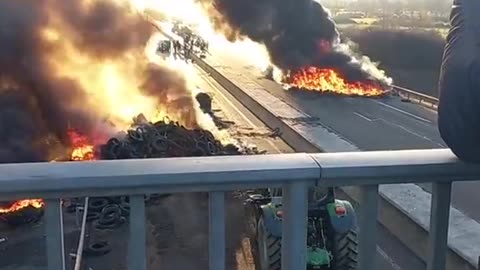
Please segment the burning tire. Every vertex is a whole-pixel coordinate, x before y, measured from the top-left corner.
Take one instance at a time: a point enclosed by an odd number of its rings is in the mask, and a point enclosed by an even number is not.
[[[0,216],[0,221],[4,221],[7,225],[15,227],[18,226],[31,223],[34,223],[40,220],[44,213],[43,208],[41,208],[28,207],[20,210],[21,211],[16,211],[1,215]]]
[[[357,232],[351,229],[348,233],[341,235],[336,235],[334,245],[334,269],[339,270],[353,270],[357,269],[357,265],[358,261],[357,259],[358,253],[358,247]]]
[[[257,242],[258,262],[261,270],[281,270],[281,238],[276,237],[267,231],[265,227],[265,222],[263,217],[260,217],[257,226]]]

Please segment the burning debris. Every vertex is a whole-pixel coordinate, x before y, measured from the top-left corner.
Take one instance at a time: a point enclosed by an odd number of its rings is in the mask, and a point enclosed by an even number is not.
[[[0,32],[0,40],[4,45],[0,50],[0,106],[0,124],[3,128],[0,133],[3,143],[0,147],[0,162],[33,162],[54,160],[71,146],[69,130],[73,129],[102,142],[120,129],[128,128],[132,117],[139,113],[145,113],[148,117],[161,119],[166,115],[188,127],[197,127],[192,99],[183,78],[166,67],[150,64],[144,51],[154,28],[130,6],[127,0],[90,0],[76,1],[46,0],[42,1],[1,1],[0,6],[0,24],[9,30]],[[101,120],[106,117],[116,126],[107,125]]]
[[[0,146],[0,163],[17,162],[81,161],[103,159],[148,158],[251,154],[259,154],[255,151],[230,144],[224,145],[208,131],[200,128],[195,114],[194,101],[183,77],[174,71],[148,61],[145,46],[154,30],[151,24],[130,7],[127,0],[86,0],[76,1],[46,0],[42,1],[4,1],[0,3],[0,25],[7,26],[8,31],[0,31],[0,40],[4,46],[0,50],[0,112],[1,139],[5,143]],[[29,209],[42,213],[44,202],[40,199],[27,199],[3,204],[0,208],[0,218],[8,220],[29,220],[36,215],[30,214]],[[128,130],[123,136],[113,136],[121,130]],[[130,119],[137,114],[133,126]],[[199,101],[203,106],[208,102]]]
[[[44,201],[41,199],[24,199],[20,200],[0,203],[0,219],[11,225],[15,225],[37,221],[43,214]],[[71,161],[76,161],[95,160],[94,151],[94,146],[87,136],[82,135],[74,130],[71,129],[67,131],[71,147],[70,152],[70,158],[65,159]]]
[[[47,0],[43,1],[0,1],[0,24],[5,31],[0,31],[0,86],[0,138],[3,142],[0,148],[0,163],[95,160],[94,146],[103,143],[115,133],[128,127],[133,116],[143,112],[150,119],[161,119],[167,115],[172,119],[189,128],[198,128],[192,99],[184,78],[168,68],[150,63],[145,52],[145,45],[155,30],[130,4],[128,0],[86,0],[74,1]],[[43,200],[21,200],[7,203],[0,209],[0,215],[4,217],[28,208],[41,208]]]
[[[95,160],[94,150],[94,146],[92,142],[88,139],[89,138],[78,133],[74,130],[71,129],[67,131],[71,140],[72,149],[72,153],[70,156],[70,161],[78,161]]]
[[[43,200],[39,199],[23,199],[25,200],[21,200],[10,203],[0,207],[0,214],[4,214],[21,210],[28,207],[37,208],[37,209],[43,207],[44,203]]]
[[[365,96],[369,97],[376,96],[380,96],[386,93],[383,87],[375,81],[358,81],[351,83],[345,81],[339,73],[332,69],[324,69],[311,67],[309,68],[303,69],[289,76],[288,81],[288,87],[312,91],[317,91],[353,96]]]
[[[241,154],[240,149],[231,144],[224,146],[220,141],[216,140],[212,133],[208,131],[200,129],[188,129],[178,124],[167,119],[153,123],[148,121],[142,114],[134,119],[132,127],[123,138],[112,138],[105,144],[100,146],[100,159],[107,159],[151,158],[176,157],[210,156],[215,155],[236,155]]]
[[[16,225],[29,223],[38,221],[43,215],[43,208],[44,204],[43,200],[39,199],[25,199],[16,201],[0,203],[0,220],[10,225]]]
[[[300,84],[306,89],[341,93],[345,93],[345,89],[337,89],[338,83],[328,84],[333,71],[349,86],[355,85],[355,91],[347,93],[353,95],[371,96],[375,93],[383,94],[384,90],[391,84],[391,80],[373,63],[369,59],[354,52],[350,43],[341,43],[338,31],[328,11],[316,0],[269,0],[260,2],[253,0],[238,1],[234,0],[196,0],[207,10],[216,29],[222,32],[231,41],[239,40],[245,37],[264,45],[268,51],[272,64],[281,71],[284,76],[277,77],[279,81],[288,88],[298,87],[298,74],[305,74],[305,70],[332,70],[328,72],[318,72],[314,76]],[[372,81],[375,86],[376,91],[372,91]],[[284,74],[294,74],[293,77]]]

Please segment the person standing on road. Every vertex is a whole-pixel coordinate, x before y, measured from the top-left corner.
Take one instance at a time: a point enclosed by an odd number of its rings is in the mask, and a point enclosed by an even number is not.
[[[174,56],[175,58],[178,52],[178,48],[176,39],[175,41],[174,39],[173,44]]]
[[[480,163],[480,15],[480,0],[454,0],[450,18],[451,27],[447,37],[442,63],[439,84],[438,127],[442,138],[458,158],[466,162]]]

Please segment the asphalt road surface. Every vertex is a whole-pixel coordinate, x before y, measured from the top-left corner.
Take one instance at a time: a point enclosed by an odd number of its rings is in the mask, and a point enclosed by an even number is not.
[[[419,149],[446,148],[446,145],[441,138],[437,128],[437,117],[436,112],[416,104],[403,102],[397,97],[387,97],[378,99],[321,95],[315,92],[285,91],[278,83],[262,78],[256,67],[249,63],[252,59],[242,59],[223,54],[213,50],[206,60],[225,75],[232,74],[239,76],[264,88],[287,103],[314,118],[318,118],[320,123],[344,139],[352,143],[363,151],[386,150]],[[480,189],[480,182],[455,182],[452,189],[452,205],[471,218],[480,221],[480,213],[475,205],[480,205],[480,197],[478,193]],[[429,184],[421,184],[422,189],[430,192],[431,188]]]
[[[403,270],[401,269],[415,270],[426,269],[425,264],[419,259],[402,244],[389,232],[378,223],[379,233],[379,242],[377,248],[377,261],[379,270]],[[208,84],[212,84],[215,91],[213,94],[215,98],[223,97],[217,100],[224,109],[221,111],[225,111],[229,118],[227,119],[237,119],[238,123],[248,124],[246,123],[251,122],[258,128],[266,128],[261,121],[257,118],[224,89],[212,79],[207,77],[202,70],[198,72],[207,80]],[[271,142],[265,141],[264,143],[258,142],[257,143],[260,149],[266,149],[271,153],[278,153],[278,148],[283,152],[291,152],[292,150],[282,143],[283,147],[279,148],[278,146],[271,147]],[[230,104],[230,103],[234,106],[229,109],[224,107]],[[244,118],[243,121],[237,118]]]

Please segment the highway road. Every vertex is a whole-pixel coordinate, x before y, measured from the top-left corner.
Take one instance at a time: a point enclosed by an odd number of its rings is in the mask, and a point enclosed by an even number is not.
[[[314,92],[292,91],[286,91],[276,82],[262,78],[260,72],[252,64],[253,59],[242,58],[224,54],[219,50],[211,50],[211,55],[205,60],[227,77],[243,80],[251,84],[255,84],[281,99],[288,104],[309,115],[312,118],[303,120],[311,124],[320,124],[356,146],[362,151],[385,150],[420,149],[446,148],[446,145],[441,138],[437,128],[437,119],[436,112],[432,110],[413,103],[402,102],[399,97],[387,97],[379,99],[322,95]],[[476,205],[480,205],[480,197],[478,193],[480,189],[480,182],[455,182],[452,189],[452,202],[453,206],[471,218],[480,221],[480,211],[477,210]],[[422,189],[431,192],[430,184],[421,184]]]
[[[391,234],[379,224],[379,241],[377,249],[377,255],[378,269],[385,270],[398,270],[407,269],[415,270],[426,269],[424,263],[420,260],[404,246]],[[243,127],[248,126],[257,130],[263,130],[268,128],[265,125],[238,101],[226,90],[201,70],[197,69],[199,73],[211,87],[209,91],[214,90],[211,95],[215,98],[216,104],[221,107],[227,119],[235,121],[237,126]],[[246,139],[258,145],[259,149],[266,149],[268,153],[293,152],[284,142],[277,139],[274,141],[256,138],[250,138],[246,137]],[[231,131],[236,134],[235,128]]]
[[[250,131],[257,131],[255,133],[262,133],[268,129],[258,118],[238,101],[225,89],[201,69],[197,67],[195,78],[198,76],[202,80],[196,79],[196,86],[204,91],[208,92],[213,98],[214,108],[217,108],[215,115],[236,123],[229,128],[229,133],[242,140],[257,145],[260,150],[267,150],[268,153],[283,153],[294,152],[291,148],[282,141],[278,139],[272,140],[271,138],[267,139],[262,136],[260,138],[249,136]],[[417,270],[426,269],[425,264],[387,230],[382,225],[378,224],[379,233],[377,249],[377,256],[378,269],[387,270],[399,270],[406,269]],[[218,65],[231,71],[233,69],[229,65],[229,61]],[[248,72],[240,72],[239,76],[246,76],[252,71],[251,67],[246,66]],[[234,269],[243,269],[241,264]],[[280,93],[284,93],[283,89],[278,89]],[[255,78],[256,75],[252,74],[250,78]],[[269,81],[264,81],[267,83],[274,83]],[[239,66],[234,68],[241,68]]]
[[[148,269],[207,269],[208,262],[207,245],[208,218],[207,199],[205,194],[177,194],[147,206],[147,257]],[[213,98],[213,107],[216,116],[224,121],[224,131],[248,144],[254,144],[261,150],[265,150],[269,153],[286,153],[294,151],[280,139],[269,138],[264,135],[270,131],[265,125],[203,71],[193,66],[194,71],[189,78],[197,88],[209,93]],[[39,223],[12,229],[0,227],[0,236],[7,236],[9,241],[0,244],[0,270],[46,270],[44,235],[44,223]],[[250,250],[250,245],[245,232],[242,197],[237,192],[227,195],[227,269],[254,270],[255,266]],[[94,269],[112,269],[121,270],[126,269],[126,254],[128,226],[124,225],[116,230],[94,231],[90,230],[89,234],[93,240],[108,240],[112,246],[112,252],[103,256],[85,258],[85,265]],[[421,262],[384,229],[380,227],[380,236],[378,250],[379,270],[396,270],[407,269],[418,270],[426,268]],[[76,248],[78,233],[73,214],[65,214],[66,248],[67,255]],[[72,269],[72,260],[67,260],[68,269]]]

